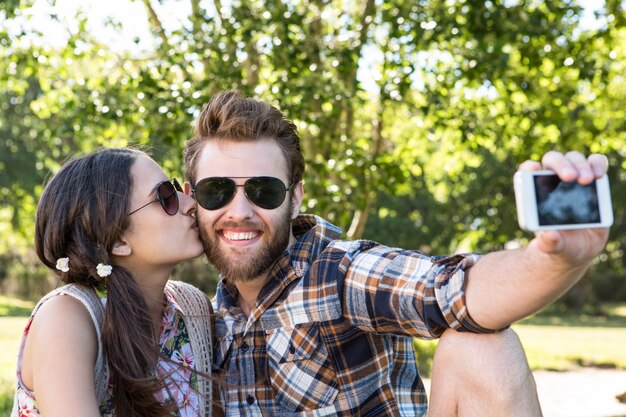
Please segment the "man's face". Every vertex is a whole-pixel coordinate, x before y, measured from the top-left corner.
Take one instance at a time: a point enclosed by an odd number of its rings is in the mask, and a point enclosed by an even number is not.
[[[264,209],[249,201],[244,192],[243,187],[237,187],[235,196],[227,205],[215,210],[207,210],[198,205],[197,216],[202,240],[207,258],[230,283],[250,281],[263,276],[293,240],[291,229],[291,219],[297,215],[302,197],[302,185],[297,184],[288,192],[282,204],[277,209]],[[267,139],[247,142],[225,141],[206,141],[198,157],[196,169],[196,183],[204,178],[213,177],[232,177],[237,185],[242,185],[248,177],[266,176],[279,178],[286,186],[290,186],[287,173],[287,163],[276,141]]]

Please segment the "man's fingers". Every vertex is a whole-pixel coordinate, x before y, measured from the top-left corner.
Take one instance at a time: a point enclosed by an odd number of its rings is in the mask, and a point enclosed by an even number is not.
[[[591,154],[588,158],[588,162],[589,162],[596,178],[599,178],[605,175],[608,169],[608,159],[605,155],[599,154]]]
[[[542,159],[542,164],[545,169],[554,171],[562,180],[567,182],[576,181],[582,185],[586,185],[590,183],[595,179],[601,177],[605,174],[608,167],[608,161],[605,155],[597,154],[592,154],[587,158],[579,152],[575,151],[570,151],[564,155],[559,152],[551,151],[545,154]]]
[[[578,152],[574,151],[569,151],[565,156],[574,166],[578,173],[577,181],[581,184],[584,185],[591,183],[595,179],[595,175],[591,165],[585,156]]]
[[[578,172],[573,162],[571,161],[561,153],[556,151],[548,151],[542,158],[542,164],[545,169],[554,171],[563,181],[575,181],[578,175]]]
[[[537,171],[542,169],[541,163],[538,162],[533,160],[527,160],[520,164],[520,165],[518,169],[520,171]]]

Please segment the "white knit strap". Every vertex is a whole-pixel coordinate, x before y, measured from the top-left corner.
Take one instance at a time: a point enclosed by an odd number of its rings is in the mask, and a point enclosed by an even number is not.
[[[184,321],[189,337],[195,360],[196,370],[203,373],[205,375],[199,375],[198,382],[198,390],[201,395],[200,401],[204,401],[204,407],[200,408],[202,417],[210,417],[212,404],[212,380],[206,376],[211,374],[212,359],[213,355],[212,350],[212,345],[213,341],[211,321],[212,309],[210,302],[205,294],[195,287],[180,281],[169,281],[167,287],[171,292],[184,313]]]

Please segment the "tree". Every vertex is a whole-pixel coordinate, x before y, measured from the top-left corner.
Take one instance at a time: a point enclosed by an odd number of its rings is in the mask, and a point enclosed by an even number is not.
[[[148,144],[168,170],[180,170],[179,155],[200,107],[218,90],[236,88],[277,105],[297,123],[307,163],[304,210],[325,216],[346,230],[349,238],[366,236],[394,244],[444,253],[453,250],[489,250],[530,238],[516,227],[511,177],[517,164],[553,148],[606,153],[611,161],[611,180],[615,199],[624,197],[624,144],[623,111],[626,97],[621,81],[624,63],[624,10],[620,1],[608,1],[599,16],[599,28],[580,27],[582,9],[571,1],[492,2],[466,0],[457,2],[411,1],[246,0],[203,2],[196,0],[143,0],[155,47],[142,53],[118,52],[94,38],[87,29],[87,16],[80,13],[64,47],[55,49],[30,45],[23,34],[2,32],[0,59],[7,71],[0,80],[3,109],[0,126],[4,173],[1,186],[5,232],[12,236],[21,231],[26,243],[31,232],[35,204],[43,178],[70,153],[87,151],[101,145]],[[605,257],[599,257],[596,270],[624,274],[624,209],[616,204],[614,232]],[[164,22],[168,7],[189,6],[190,15],[174,27]],[[14,1],[3,6],[4,20],[19,20],[30,3]],[[109,18],[112,28],[120,24]]]

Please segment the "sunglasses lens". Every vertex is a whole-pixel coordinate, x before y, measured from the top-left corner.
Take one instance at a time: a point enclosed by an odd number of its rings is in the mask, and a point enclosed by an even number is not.
[[[281,205],[285,199],[286,191],[285,185],[280,179],[272,177],[252,177],[245,182],[244,187],[245,192],[250,201],[256,205],[264,209],[275,209]]]
[[[231,178],[217,177],[211,177],[209,178],[204,178],[197,183],[195,189],[195,197],[198,204],[205,209],[210,210],[216,210],[223,207],[234,197],[236,190],[236,184]]]
[[[178,211],[179,207],[179,203],[177,191],[182,191],[182,189],[176,180],[164,182],[158,187],[157,192],[157,197],[161,205],[165,212],[169,215],[175,215]]]

